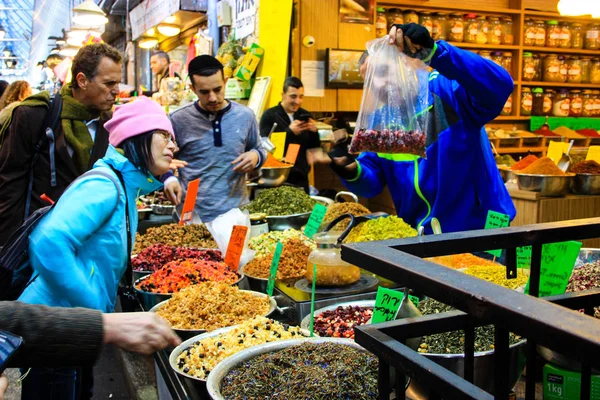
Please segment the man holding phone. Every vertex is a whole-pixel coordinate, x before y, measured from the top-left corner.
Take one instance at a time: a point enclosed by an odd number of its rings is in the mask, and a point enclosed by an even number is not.
[[[261,136],[267,137],[276,123],[275,132],[286,132],[286,136],[284,152],[287,152],[289,144],[300,144],[300,149],[295,164],[290,173],[287,182],[293,185],[301,187],[308,193],[308,175],[312,164],[316,162],[330,162],[320,146],[320,140],[315,121],[312,117],[311,113],[301,107],[304,97],[304,88],[300,79],[296,77],[288,77],[285,81],[280,104],[265,111],[261,118],[259,126]]]

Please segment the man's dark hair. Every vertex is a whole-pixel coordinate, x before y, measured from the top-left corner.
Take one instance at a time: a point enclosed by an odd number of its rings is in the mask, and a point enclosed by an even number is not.
[[[4,80],[0,80],[0,97],[2,96],[4,92],[7,88],[9,85],[9,83],[8,82]]]
[[[128,138],[118,146],[124,150],[124,155],[137,169],[146,174],[150,174],[149,168],[154,162],[152,154],[152,142],[155,131],[151,131]]]
[[[81,48],[73,59],[73,63],[71,68],[72,78],[72,84],[74,88],[79,88],[76,78],[78,73],[82,73],[86,76],[88,80],[92,80],[97,74],[99,64],[104,57],[107,57],[116,63],[120,64],[122,61],[122,56],[116,48],[104,43],[95,43]]]
[[[223,80],[225,80],[224,75],[223,69],[222,68],[218,68],[214,67],[216,68],[210,68],[195,72],[190,75],[190,79],[193,86],[194,86],[194,82],[193,77],[196,76],[206,77],[211,76],[219,72],[221,73]]]
[[[283,92],[286,93],[289,87],[293,87],[297,89],[299,89],[303,87],[303,83],[302,82],[299,78],[295,77],[292,76],[285,79],[284,83]]]
[[[169,55],[165,52],[160,50],[161,51],[156,51],[152,53],[151,57],[152,57],[156,56],[163,59],[167,61],[167,64],[170,64],[170,59]]]

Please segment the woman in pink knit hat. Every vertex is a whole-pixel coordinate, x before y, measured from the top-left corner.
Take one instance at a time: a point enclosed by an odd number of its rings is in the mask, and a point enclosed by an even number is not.
[[[18,299],[27,303],[66,307],[83,307],[113,313],[119,283],[126,271],[138,223],[136,203],[137,196],[149,193],[162,187],[159,176],[167,172],[176,150],[172,126],[163,109],[156,103],[145,97],[141,97],[131,103],[116,108],[112,119],[104,125],[109,133],[109,147],[105,156],[95,164],[93,169],[74,181],[30,235],[30,260],[34,271],[29,285]],[[76,397],[75,389],[76,367],[65,366],[60,371],[33,369],[23,381],[23,394],[30,392],[32,398],[39,394],[43,397],[55,390],[59,391],[58,398],[70,399]],[[157,342],[166,340],[162,337],[148,338]]]

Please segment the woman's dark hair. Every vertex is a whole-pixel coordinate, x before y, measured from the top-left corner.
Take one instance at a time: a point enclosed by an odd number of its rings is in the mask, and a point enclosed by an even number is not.
[[[134,136],[125,140],[120,146],[124,151],[125,157],[139,170],[144,173],[150,175],[149,167],[154,163],[152,152],[152,142],[155,131],[151,131],[138,135]]]

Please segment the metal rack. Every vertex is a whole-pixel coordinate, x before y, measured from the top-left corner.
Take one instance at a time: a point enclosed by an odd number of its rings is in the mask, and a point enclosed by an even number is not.
[[[510,389],[506,372],[509,362],[509,332],[513,332],[527,339],[527,370],[526,399],[535,399],[535,372],[536,346],[541,345],[566,354],[582,363],[581,399],[590,399],[591,367],[600,368],[600,324],[597,320],[569,309],[585,309],[586,314],[592,314],[594,306],[600,305],[600,289],[538,299],[543,244],[600,237],[600,218],[594,218],[500,229],[473,231],[378,242],[349,244],[342,247],[342,259],[391,280],[402,283],[417,292],[452,306],[460,311],[415,319],[399,320],[356,328],[355,341],[380,358],[379,393],[387,393],[390,365],[396,369],[396,398],[403,398],[399,393],[404,393],[404,374],[436,391],[430,398],[475,399],[508,399]],[[507,276],[516,276],[516,247],[532,246],[529,296],[422,259],[421,258],[506,248]],[[463,329],[465,333],[465,353],[464,379],[437,364],[404,344],[408,338],[444,332]],[[493,395],[473,385],[474,353],[474,327],[493,324],[495,328],[494,362],[495,366]]]

